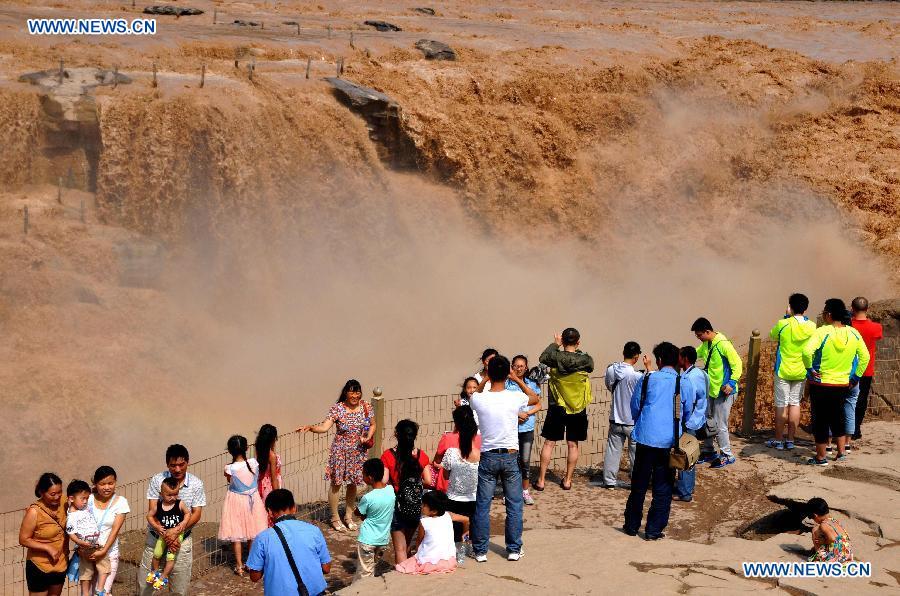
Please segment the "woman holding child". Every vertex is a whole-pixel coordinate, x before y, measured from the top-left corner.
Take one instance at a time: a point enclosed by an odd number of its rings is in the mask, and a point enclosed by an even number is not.
[[[375,432],[374,414],[371,405],[362,400],[361,384],[356,380],[351,379],[346,382],[336,403],[330,408],[327,418],[319,424],[299,427],[296,432],[327,433],[334,425],[337,431],[331,445],[329,457],[325,472],[325,478],[330,481],[329,503],[332,515],[331,525],[334,530],[341,532],[346,528],[354,531],[357,527],[352,518],[352,514],[356,507],[357,486],[363,484],[363,476],[362,469]],[[339,513],[340,490],[346,484],[345,516],[342,525]]]
[[[96,520],[100,534],[98,543],[99,549],[87,554],[95,563],[107,557],[110,570],[103,585],[96,585],[96,592],[107,596],[111,596],[111,589],[117,573],[119,562],[119,549],[118,536],[123,525],[130,508],[126,498],[116,494],[117,474],[111,466],[99,466],[92,477],[93,487],[92,493],[88,500],[88,508],[93,514]]]

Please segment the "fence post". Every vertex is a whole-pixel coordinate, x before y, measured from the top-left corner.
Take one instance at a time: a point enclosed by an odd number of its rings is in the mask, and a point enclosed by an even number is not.
[[[58,204],[62,204],[62,194],[63,178],[59,176],[58,180],[58,184],[57,201]]]
[[[27,235],[29,231],[29,212],[28,205],[25,205],[23,211],[23,224],[24,234]]]
[[[759,371],[761,338],[759,329],[753,329],[748,348],[748,358],[745,397],[744,395],[742,433],[745,437],[751,435],[754,428],[756,395],[758,383]]]
[[[372,401],[374,413],[376,428],[374,435],[374,442],[373,446],[369,451],[369,458],[375,458],[380,457],[382,449],[382,443],[384,434],[385,412],[383,393],[383,388],[377,385],[373,390],[373,397]]]
[[[152,69],[153,70],[152,87],[156,88],[158,84],[157,77],[157,65],[154,61]]]
[[[205,84],[206,65],[204,62],[201,67],[201,73],[200,88],[203,88]]]
[[[311,62],[311,57],[308,57],[307,61],[305,77],[307,79],[309,79],[310,74]]]

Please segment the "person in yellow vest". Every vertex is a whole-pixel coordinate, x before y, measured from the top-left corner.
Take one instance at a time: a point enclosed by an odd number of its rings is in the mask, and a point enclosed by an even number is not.
[[[776,323],[770,331],[770,339],[777,341],[774,371],[775,433],[774,439],[767,440],[766,445],[781,450],[791,450],[795,448],[794,441],[800,418],[800,405],[806,373],[802,357],[803,348],[816,329],[815,323],[804,316],[810,301],[804,294],[794,293],[788,299],[789,306],[784,317]],[[787,425],[787,441],[784,440],[785,425]]]
[[[708,376],[709,386],[707,405],[707,426],[708,436],[703,445],[703,453],[697,463],[711,462],[710,467],[716,470],[736,462],[731,448],[728,424],[731,408],[738,393],[738,382],[742,373],[742,361],[730,340],[722,333],[715,331],[709,320],[701,317],[694,322],[691,328],[697,338],[703,342],[697,349],[698,362],[702,362]],[[720,447],[716,454],[714,440]]]
[[[842,322],[847,314],[846,306],[842,299],[833,298],[826,300],[822,316],[824,324],[816,330],[804,346],[802,355],[809,385],[813,430],[816,446],[816,455],[808,460],[807,464],[823,466],[828,464],[825,454],[830,435],[836,438],[837,446],[836,462],[845,459],[846,427],[844,404],[851,387],[856,385],[868,366],[870,356],[864,341],[858,331]]]
[[[550,368],[548,411],[540,434],[545,440],[541,449],[539,477],[532,487],[539,491],[544,490],[546,474],[556,442],[565,438],[567,442],[567,464],[565,478],[559,483],[564,490],[571,489],[573,476],[579,455],[579,442],[587,440],[588,420],[586,409],[592,400],[589,374],[595,369],[592,357],[580,350],[580,334],[575,328],[566,328],[540,355],[540,362]]]

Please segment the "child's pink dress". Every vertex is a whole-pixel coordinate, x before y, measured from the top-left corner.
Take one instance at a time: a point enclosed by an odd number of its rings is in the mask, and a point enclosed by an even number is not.
[[[442,516],[434,517],[421,517],[421,523],[424,529],[424,538],[415,555],[394,567],[399,572],[409,574],[420,574],[445,573],[454,571],[457,566],[452,520],[450,514],[445,512]]]
[[[241,542],[251,540],[268,527],[268,517],[258,489],[258,463],[255,459],[228,464],[224,471],[232,477],[224,499],[218,536],[219,540],[231,542]]]

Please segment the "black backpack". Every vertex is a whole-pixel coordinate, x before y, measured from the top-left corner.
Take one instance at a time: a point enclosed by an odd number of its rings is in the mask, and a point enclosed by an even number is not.
[[[417,477],[409,477],[404,479],[400,482],[396,500],[397,511],[399,518],[408,523],[418,523],[421,517],[423,486],[421,478]]]

